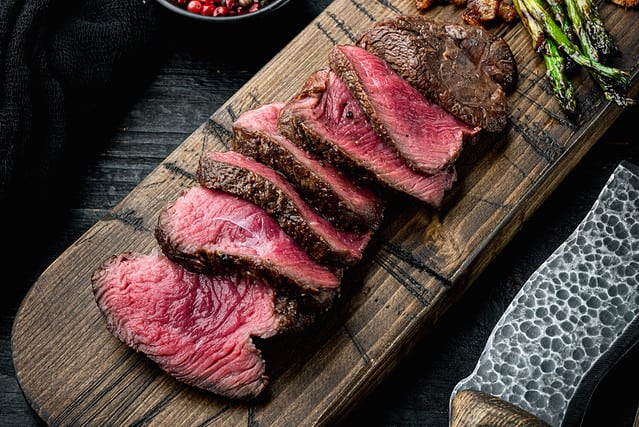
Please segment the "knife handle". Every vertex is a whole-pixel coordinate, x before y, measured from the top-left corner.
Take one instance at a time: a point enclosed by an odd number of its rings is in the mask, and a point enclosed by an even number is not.
[[[528,412],[515,405],[484,392],[469,389],[465,389],[458,392],[453,399],[451,406],[451,427],[465,427],[480,426],[503,427],[551,427],[547,423]]]

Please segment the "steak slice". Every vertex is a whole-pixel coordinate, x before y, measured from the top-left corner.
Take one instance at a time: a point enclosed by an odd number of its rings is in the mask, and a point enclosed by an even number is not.
[[[160,213],[154,234],[164,253],[171,259],[198,273],[213,274],[241,272],[277,288],[281,292],[299,299],[306,305],[323,309],[328,308],[339,292],[340,277],[315,261],[294,242],[268,213],[253,203],[227,193],[202,187],[193,187],[184,191],[178,199]]]
[[[266,165],[283,174],[290,183],[295,187],[306,202],[311,204],[325,218],[340,230],[377,230],[383,218],[384,206],[383,200],[366,187],[357,184],[329,163],[300,148],[281,134],[277,128],[278,115],[285,103],[277,102],[246,111],[240,115],[234,123],[234,144],[233,149]]]
[[[143,353],[170,375],[185,383],[226,397],[248,399],[256,396],[266,387],[265,365],[260,352],[252,341],[252,337],[268,338],[286,330],[286,325],[296,322],[289,316],[296,311],[274,293],[272,288],[255,280],[233,275],[223,276],[203,275],[191,272],[161,255],[147,255],[131,252],[113,256],[104,261],[92,274],[92,287],[96,303],[105,319],[107,328],[113,335],[135,351]]]
[[[375,130],[390,147],[412,168],[419,172],[430,174],[437,172],[454,162],[460,153],[466,138],[477,134],[480,129],[471,127],[439,106],[430,102],[414,87],[389,67],[386,61],[360,47],[347,45],[337,45],[332,49],[329,59],[331,69],[341,78],[362,107]]]
[[[342,267],[353,265],[361,259],[365,248],[372,237],[372,231],[360,232],[339,231],[302,200],[299,194],[278,172],[233,150],[225,152],[210,152],[201,156],[200,163],[196,176],[197,181],[203,186],[220,190],[241,197],[258,205],[275,218],[282,228],[312,257],[324,265]]]
[[[422,16],[399,15],[378,22],[358,39],[357,45],[385,60],[389,66],[428,98],[471,125],[480,127],[491,132],[500,132],[505,128],[507,121],[507,107],[506,94],[514,90],[518,80],[517,64],[508,43],[481,27],[459,24],[438,23]]]
[[[409,168],[405,162],[398,158],[375,132],[358,102],[352,95],[342,80],[333,72],[327,68],[315,72],[308,78],[300,92],[281,109],[278,126],[282,133],[305,149],[316,153],[343,170],[349,171],[364,181],[409,195],[435,208],[439,207],[445,192],[451,188],[456,176],[454,165],[432,175],[421,174]]]

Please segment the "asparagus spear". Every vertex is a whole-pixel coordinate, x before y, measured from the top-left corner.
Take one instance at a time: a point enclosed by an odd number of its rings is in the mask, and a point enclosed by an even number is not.
[[[565,63],[560,66],[559,59],[563,54],[576,63],[587,68],[604,93],[605,97],[621,106],[633,105],[633,100],[622,95],[629,83],[629,74],[623,70],[603,64],[597,58],[596,47],[589,41],[591,37],[586,38],[585,22],[589,20],[589,16],[581,15],[586,10],[591,11],[595,8],[588,9],[577,7],[576,2],[582,0],[566,0],[567,5],[566,9],[580,44],[574,44],[547,10],[545,0],[515,0],[520,18],[533,37],[539,39],[539,27],[545,38],[543,45],[545,49],[544,56],[550,79],[554,79],[553,84],[561,107],[570,111],[571,102],[567,104],[564,98],[573,96],[569,91],[571,86],[561,87],[565,74]],[[536,42],[539,48],[540,43]]]
[[[600,19],[597,9],[593,7],[592,3],[588,0],[565,0],[568,15],[573,24],[573,28],[578,35],[578,39],[584,52],[597,61],[601,62],[606,58],[618,52],[617,46]]]
[[[569,40],[565,33],[562,32],[560,28],[545,9],[542,0],[525,0],[528,11],[540,24],[547,35],[555,41],[560,49],[578,64],[592,70],[598,74],[609,78],[614,82],[618,83],[625,88],[629,83],[629,74],[626,72],[617,68],[608,66],[597,61],[585,55],[580,51],[579,47]]]
[[[622,107],[634,105],[635,103],[634,99],[627,97],[623,94],[624,88],[618,87],[615,82],[605,77],[591,72],[591,74],[594,79],[598,84],[602,90],[604,94],[605,99],[609,100]]]
[[[534,50],[539,53],[544,53],[543,45],[545,42],[546,38],[543,27],[539,23],[531,14],[527,7],[525,0],[513,0],[513,4],[520,18],[522,23],[527,30],[531,37]]]
[[[573,29],[565,8],[565,4],[560,0],[547,0],[548,5],[553,16],[555,20],[571,42],[576,42],[576,36]]]
[[[594,61],[600,61],[609,56],[617,52],[617,46],[600,19],[597,9],[592,7],[590,0],[565,0],[568,14],[573,24],[584,55]],[[591,75],[602,90],[606,99],[614,102],[620,106],[627,106],[635,104],[633,99],[624,96],[622,92],[625,90],[625,85],[612,79],[589,70]]]
[[[576,114],[576,100],[572,83],[566,76],[566,60],[557,47],[553,40],[548,39],[545,44],[546,48],[546,54],[544,54],[544,58],[547,70],[546,74],[552,82],[555,96],[561,108],[565,111],[572,114]]]
[[[613,38],[606,28],[599,14],[597,7],[593,4],[591,0],[569,0],[574,2],[581,15],[588,18],[584,21],[585,27],[585,31],[590,41],[590,43],[595,49],[601,59],[611,56],[618,53],[618,48]]]
[[[523,25],[531,36],[534,50],[542,55],[546,66],[546,75],[553,87],[553,91],[560,106],[564,111],[571,113],[576,113],[576,102],[573,85],[566,75],[566,59],[561,53],[552,39],[547,39],[543,29],[539,23],[530,13],[524,1],[517,0],[513,0],[513,4],[522,21]]]
[[[598,52],[594,46],[586,30],[585,20],[581,13],[584,12],[578,8],[576,0],[565,0],[567,13],[572,23],[575,33],[576,33],[578,42],[584,52],[590,53],[589,57],[597,61],[601,59]]]
[[[546,66],[546,75],[552,84],[554,93],[562,109],[570,113],[576,113],[576,102],[573,85],[566,75],[566,59],[561,53],[552,39],[547,39],[542,26],[530,13],[526,5],[525,0],[513,0],[513,4],[520,17],[523,24],[531,36],[534,50],[542,55]]]

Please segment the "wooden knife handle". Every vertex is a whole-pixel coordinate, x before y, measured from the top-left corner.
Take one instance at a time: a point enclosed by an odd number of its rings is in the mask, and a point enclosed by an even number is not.
[[[458,392],[453,399],[451,406],[451,427],[474,427],[478,426],[505,427],[550,427],[550,425],[528,412],[515,405],[484,392],[466,389]]]

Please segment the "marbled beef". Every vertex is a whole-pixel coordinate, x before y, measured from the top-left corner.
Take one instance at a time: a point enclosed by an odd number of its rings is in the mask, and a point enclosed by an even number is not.
[[[329,55],[330,68],[341,78],[362,107],[375,131],[410,167],[419,172],[433,174],[452,164],[458,157],[467,138],[476,135],[480,129],[471,127],[442,108],[428,100],[414,87],[390,68],[387,62],[360,47],[348,45],[336,45]]]
[[[365,229],[376,230],[382,221],[384,209],[384,201],[365,186],[358,185],[329,163],[299,147],[282,135],[277,129],[278,115],[285,102],[276,102],[243,112],[233,124],[234,136],[233,150],[240,152],[282,173],[297,190],[307,203],[311,204],[320,214],[340,230],[361,230]]]
[[[277,296],[272,288],[255,280],[233,275],[219,276],[196,274],[160,255],[146,255],[138,253],[124,253],[105,260],[92,276],[92,287],[96,302],[106,321],[107,329],[117,338],[133,349],[146,355],[170,375],[183,382],[231,398],[252,398],[262,391],[268,380],[265,374],[265,364],[251,337],[268,338],[285,331],[288,326],[296,323],[297,310],[284,299]]]
[[[203,186],[220,190],[239,196],[261,207],[277,220],[281,227],[312,257],[324,265],[340,267],[350,266],[359,261],[372,235],[372,231],[360,232],[339,231],[307,204],[303,200],[297,191],[279,173],[263,164],[234,151],[203,153],[195,179]]]
[[[268,213],[256,205],[238,197],[223,192],[202,187],[193,187],[184,191],[177,200],[160,213],[155,235],[166,256],[196,272],[210,274],[241,272],[256,278],[275,287],[282,292],[297,298],[306,305],[319,308],[328,308],[339,292],[340,276],[314,261],[282,229]]]
[[[499,132],[506,126],[507,114],[506,94],[514,90],[518,79],[517,65],[513,54],[505,41],[481,27],[461,24],[439,23],[419,15],[399,15],[378,22],[361,36],[357,45],[382,58],[398,73],[430,99],[467,123],[492,132]]]
[[[394,154],[381,138],[374,131],[361,107],[340,78],[329,69],[323,69],[312,74],[307,80],[300,92],[281,109],[278,125],[280,131],[292,141],[309,151],[315,152],[343,170],[352,172],[356,176],[375,185],[407,194],[433,207],[439,207],[445,192],[451,188],[456,178],[454,166],[450,166],[433,175],[427,175],[416,172]]]

